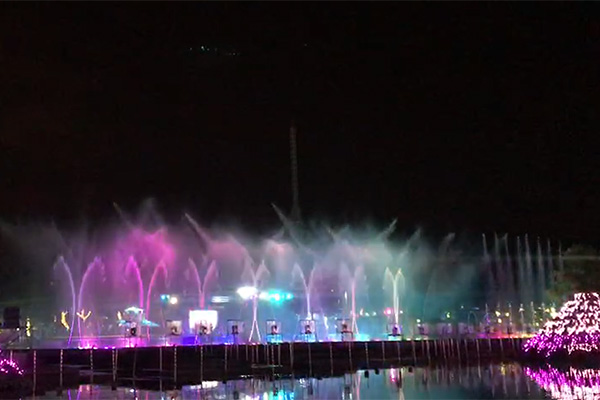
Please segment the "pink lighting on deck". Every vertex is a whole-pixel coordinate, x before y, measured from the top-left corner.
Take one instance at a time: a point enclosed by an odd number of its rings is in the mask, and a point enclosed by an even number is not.
[[[590,352],[600,350],[600,296],[596,293],[576,293],[573,300],[565,303],[555,317],[544,324],[543,328],[533,337],[524,344],[524,351],[535,351],[547,357],[560,350],[565,350],[570,354],[574,352]]]
[[[20,368],[16,362],[16,361],[4,358],[0,358],[0,374],[5,375],[17,375],[22,376],[24,375],[24,371]]]

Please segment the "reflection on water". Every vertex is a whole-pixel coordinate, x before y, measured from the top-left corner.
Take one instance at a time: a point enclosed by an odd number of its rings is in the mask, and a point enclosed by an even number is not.
[[[530,368],[524,368],[525,373],[555,399],[566,400],[595,400],[600,399],[600,370],[590,369],[580,369],[570,368],[566,370],[560,370],[547,365],[545,368],[534,369]]]
[[[276,400],[329,399],[333,400],[400,399],[537,399],[545,397],[543,390],[527,376],[533,376],[530,370],[525,371],[517,364],[501,364],[497,365],[462,368],[411,368],[407,367],[377,371],[369,370],[343,376],[319,379],[311,378],[270,380],[257,378],[226,382],[206,382],[201,386],[185,386],[180,391],[161,392],[123,388],[113,391],[108,387],[83,385],[76,389],[65,390],[62,395],[63,399],[76,400],[108,399],[171,400],[187,399],[224,400]],[[57,399],[56,393],[49,393],[36,399]],[[594,397],[572,397],[559,398],[586,399]],[[551,393],[555,392],[546,388]]]

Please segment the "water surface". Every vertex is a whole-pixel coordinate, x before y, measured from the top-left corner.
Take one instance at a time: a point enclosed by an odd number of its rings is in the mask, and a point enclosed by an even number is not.
[[[63,391],[61,398],[74,400],[111,399],[135,399],[146,400],[171,399],[258,400],[345,399],[433,399],[437,400],[454,399],[536,399],[549,398],[545,391],[526,375],[524,369],[516,364],[501,364],[471,367],[455,368],[413,368],[405,367],[396,369],[361,371],[343,376],[322,378],[298,378],[290,377],[272,380],[268,377],[256,377],[224,383],[214,381],[204,382],[202,386],[184,386],[181,390],[164,392],[120,387],[114,392],[110,387],[86,385]],[[56,399],[58,395],[54,392],[40,396],[35,399]]]

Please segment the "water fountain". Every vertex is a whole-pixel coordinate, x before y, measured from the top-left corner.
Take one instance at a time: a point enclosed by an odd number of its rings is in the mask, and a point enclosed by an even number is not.
[[[311,309],[311,294],[313,293],[317,270],[317,265],[315,264],[311,270],[309,274],[308,279],[306,279],[304,273],[300,267],[296,262],[293,267],[292,274],[292,280],[300,279],[303,286],[306,304],[306,313],[307,319],[311,320],[313,315]]]
[[[67,346],[70,346],[72,338],[73,330],[74,329],[76,312],[77,308],[75,287],[72,274],[70,269],[62,256],[58,258],[58,259],[54,265],[55,270],[58,266],[64,270],[68,280],[71,293],[72,304],[71,309],[71,322],[69,328],[69,335],[68,339]]]
[[[359,333],[357,322],[356,299],[358,285],[363,285],[365,281],[364,270],[362,266],[356,266],[353,272],[350,272],[348,265],[342,262],[340,269],[339,277],[341,286],[345,293],[350,293],[350,302],[349,306],[350,322],[350,331],[357,336]],[[347,296],[345,294],[346,312],[348,312],[348,303]]]
[[[251,283],[249,287],[254,289],[255,293],[250,298],[252,301],[252,323],[248,340],[252,341],[256,331],[257,342],[261,342],[260,330],[258,326],[258,302],[259,298],[258,294],[258,290],[263,287],[265,280],[269,277],[270,273],[263,261],[262,261],[256,269],[253,268],[250,260],[249,259],[245,266],[242,276],[242,280]]]
[[[210,262],[206,272],[203,280],[201,280],[198,272],[198,268],[195,262],[190,258],[189,261],[189,270],[192,271],[192,276],[197,287],[198,293],[198,306],[200,309],[204,309],[206,305],[206,294],[209,287],[213,285],[218,278],[218,271],[217,264],[214,260]]]
[[[186,213],[183,223],[169,225],[155,217],[151,229],[127,216],[119,209],[124,224],[106,229],[94,245],[69,258],[59,257],[54,264],[54,269],[64,280],[65,299],[70,291],[70,311],[63,308],[60,320],[69,328],[69,345],[77,322],[80,337],[115,334],[108,325],[114,325],[115,315],[132,306],[139,308],[152,321],[152,310],[156,317],[158,291],[165,289],[180,299],[180,305],[166,305],[165,310],[175,314],[174,320],[184,319],[181,309],[219,309],[221,321],[247,319],[249,340],[260,341],[259,315],[282,323],[288,334],[296,335],[299,321],[313,321],[319,329],[319,339],[327,339],[331,333],[328,321],[347,318],[350,332],[372,338],[387,338],[390,332],[413,330],[418,316],[420,326],[435,326],[441,311],[458,315],[452,300],[483,285],[483,297],[466,296],[465,302],[471,302],[464,311],[467,327],[461,317],[453,317],[452,325],[468,328],[482,319],[482,303],[487,300],[494,308],[487,315],[501,314],[490,321],[493,326],[503,319],[503,334],[513,327],[523,330],[541,315],[538,308],[544,299],[544,292],[552,283],[550,276],[555,267],[564,268],[561,244],[557,261],[553,259],[551,244],[538,239],[532,253],[527,235],[514,239],[506,235],[494,235],[491,241],[483,234],[483,258],[472,253],[462,254],[456,250],[461,246],[451,233],[442,239],[438,251],[417,231],[406,240],[393,242],[390,237],[395,228],[395,222],[382,231],[345,228],[338,230],[308,231],[281,216],[285,229],[282,234],[264,240],[226,230],[207,229]],[[259,297],[264,293],[293,291],[295,282],[301,285],[293,301],[268,303]],[[244,316],[236,290],[253,287],[254,294],[240,302],[251,306],[251,314]],[[486,286],[463,273],[478,268],[487,281]],[[110,321],[96,329],[86,331],[84,321],[90,322],[102,319]],[[67,245],[52,245],[54,255],[65,253]],[[35,267],[44,270],[42,261]],[[528,287],[531,283],[535,289],[532,294]],[[49,315],[57,315],[56,310],[49,310]]]
[[[389,292],[390,292],[389,288],[391,287],[392,308],[393,312],[393,320],[394,324],[400,324],[399,316],[401,311],[401,296],[403,295],[405,287],[405,281],[404,277],[400,268],[398,268],[393,274],[389,267],[386,267],[384,274],[384,284],[383,288]]]

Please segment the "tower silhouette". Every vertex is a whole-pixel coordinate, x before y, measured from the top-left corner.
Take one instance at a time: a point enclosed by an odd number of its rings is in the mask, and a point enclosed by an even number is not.
[[[291,219],[295,222],[300,222],[301,218],[301,214],[299,202],[299,186],[298,171],[297,148],[297,129],[294,120],[292,120],[290,128],[290,151],[291,173],[292,199]]]

